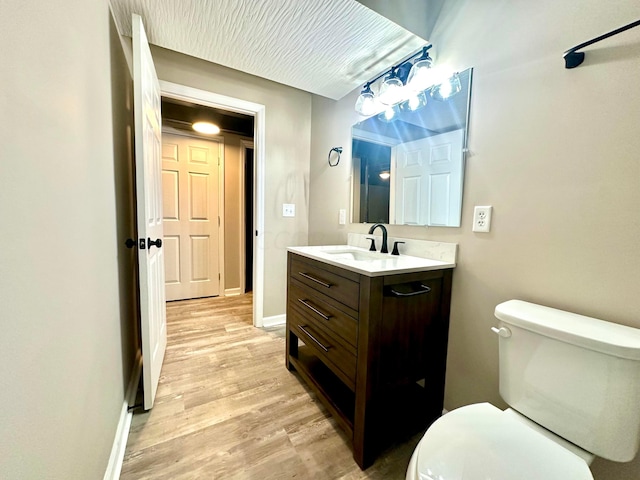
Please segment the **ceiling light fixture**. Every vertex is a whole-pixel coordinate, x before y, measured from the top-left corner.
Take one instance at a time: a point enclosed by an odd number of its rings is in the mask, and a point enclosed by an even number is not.
[[[363,116],[369,116],[383,112],[379,117],[387,122],[394,121],[400,111],[395,107],[399,105],[401,111],[414,111],[427,105],[427,94],[437,100],[446,100],[461,90],[461,85],[457,73],[451,76],[447,75],[443,76],[443,70],[434,68],[433,61],[428,52],[432,47],[431,43],[417,52],[393,66],[365,84],[356,102],[355,108],[356,112]],[[373,91],[371,87],[382,78],[377,95]]]
[[[192,124],[192,127],[196,132],[204,134],[212,135],[220,133],[220,128],[216,125],[210,122],[203,121],[199,121]]]

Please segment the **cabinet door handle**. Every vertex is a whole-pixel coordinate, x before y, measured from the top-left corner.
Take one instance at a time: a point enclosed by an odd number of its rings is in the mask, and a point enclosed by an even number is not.
[[[327,315],[322,312],[318,309],[316,308],[312,305],[308,303],[305,299],[300,299],[299,297],[298,301],[318,315],[323,318],[323,319],[328,321],[331,317],[330,315]]]
[[[427,293],[431,291],[431,288],[426,285],[422,284],[419,285],[420,290],[418,290],[411,292],[401,292],[396,290],[392,287],[390,288],[390,292],[393,296],[402,297],[407,297],[419,295]]]
[[[322,349],[327,353],[330,347],[331,346],[326,346],[324,345],[318,340],[305,328],[307,326],[298,325],[299,328],[313,341]]]
[[[321,285],[327,288],[331,288],[332,284],[325,282],[314,277],[308,274],[302,272],[298,272],[299,274],[300,275]]]

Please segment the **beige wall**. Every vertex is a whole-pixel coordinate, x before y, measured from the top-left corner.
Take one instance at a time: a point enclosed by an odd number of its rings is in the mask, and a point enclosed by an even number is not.
[[[159,78],[166,81],[265,105],[266,119],[265,216],[265,248],[264,317],[279,315],[285,313],[286,281],[286,247],[293,245],[306,245],[308,236],[308,187],[311,110],[311,94],[267,80],[168,50],[156,47],[151,47]],[[282,218],[282,203],[296,203],[296,218]]]
[[[640,328],[640,213],[640,165],[639,156],[640,91],[635,80],[640,74],[640,27],[588,48],[584,66],[566,71],[561,52],[575,45],[637,19],[637,0],[629,0],[608,4],[592,0],[577,2],[546,2],[446,2],[432,39],[437,60],[462,68],[474,66],[469,145],[471,152],[467,163],[461,228],[389,227],[392,235],[459,243],[459,261],[454,277],[445,407],[449,409],[478,401],[491,401],[503,407],[498,391],[497,339],[488,330],[494,323],[494,305],[511,298],[520,298]],[[338,226],[338,208],[349,208],[350,125],[358,120],[352,110],[358,91],[337,102],[313,97],[309,244],[345,242],[347,231],[366,232],[363,225]],[[593,466],[597,480],[628,480],[640,477],[640,459],[626,465],[597,460]],[[473,205],[493,205],[494,213],[491,234],[471,233]],[[346,147],[340,167],[329,168],[325,162],[329,148],[339,145]]]
[[[103,478],[124,398],[126,367],[131,365],[131,355],[123,354],[123,345],[131,346],[131,332],[122,332],[132,301],[120,298],[118,262],[121,254],[117,205],[122,191],[115,181],[115,172],[128,157],[123,142],[123,132],[113,132],[112,120],[126,117],[124,105],[118,105],[119,112],[112,115],[112,87],[120,84],[126,73],[121,52],[110,65],[110,16],[106,2],[69,1],[52,3],[26,2],[3,2],[0,18],[1,61],[0,96],[2,161],[0,165],[0,213],[3,234],[0,240],[0,384],[0,478],[98,479]]]

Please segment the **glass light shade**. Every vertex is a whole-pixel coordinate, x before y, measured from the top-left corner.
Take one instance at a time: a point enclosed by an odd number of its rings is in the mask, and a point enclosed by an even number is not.
[[[390,172],[388,171],[383,171],[379,173],[379,177],[383,180],[388,180],[390,177]]]
[[[391,105],[393,106],[388,106],[376,117],[380,120],[386,123],[389,123],[395,120],[397,116],[399,105]]]
[[[422,91],[434,85],[435,81],[435,73],[432,67],[432,59],[429,57],[425,59],[418,60],[412,67],[407,78],[407,86],[413,91]]]
[[[405,111],[415,111],[427,105],[427,97],[424,91],[420,91],[422,92],[411,94],[408,99],[408,100],[401,104],[401,108]]]
[[[375,99],[373,94],[370,89],[366,88],[359,96],[356,102],[355,109],[358,114],[365,116],[369,116],[375,114],[377,108]]]
[[[386,105],[393,105],[403,100],[405,95],[404,86],[402,82],[399,78],[392,74],[385,79],[380,87],[378,97],[380,102]]]
[[[436,85],[432,88],[430,94],[432,98],[442,101],[447,99],[461,91],[461,83],[458,74],[456,73],[443,82]]]
[[[204,134],[216,134],[220,133],[220,128],[216,125],[212,123],[200,121],[192,124],[192,127],[196,132]]]

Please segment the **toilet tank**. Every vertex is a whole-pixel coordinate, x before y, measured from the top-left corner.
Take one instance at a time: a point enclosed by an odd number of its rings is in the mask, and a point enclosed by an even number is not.
[[[512,408],[556,434],[598,456],[614,461],[625,462],[633,459],[640,445],[640,330],[625,326],[518,300],[511,300],[496,306],[495,315],[500,321],[499,341],[500,395]]]

